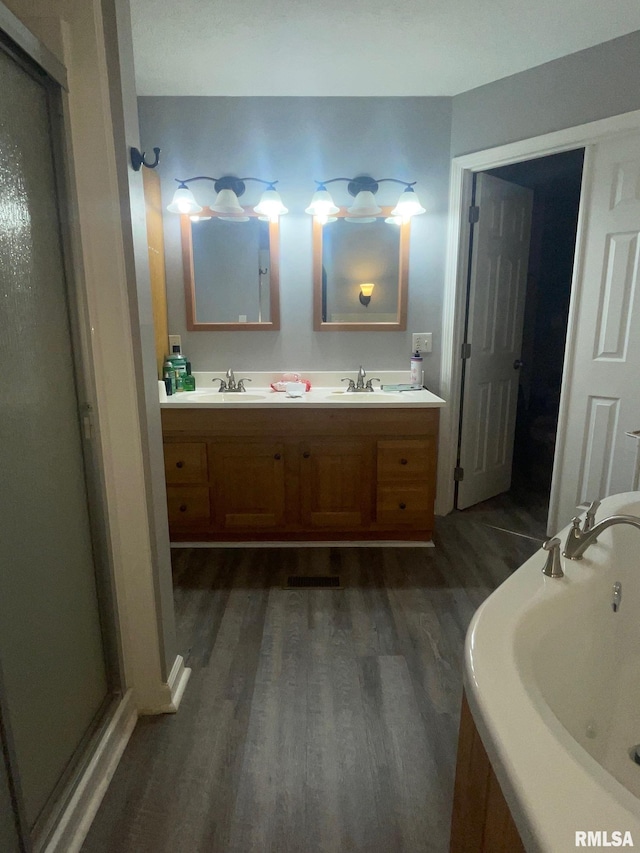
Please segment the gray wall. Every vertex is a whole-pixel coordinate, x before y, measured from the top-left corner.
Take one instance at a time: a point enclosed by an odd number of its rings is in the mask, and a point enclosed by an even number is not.
[[[485,149],[634,110],[640,109],[640,31],[635,32],[458,95],[453,100],[451,154],[455,156]]]
[[[142,149],[160,146],[163,202],[168,205],[175,187],[174,178],[229,174],[275,179],[290,213],[281,219],[281,332],[186,332],[178,216],[165,215],[165,240],[170,332],[182,334],[183,349],[196,370],[313,369],[386,368],[408,370],[412,332],[433,331],[434,353],[425,357],[425,374],[430,387],[437,389],[440,363],[440,336],[449,171],[451,98],[305,98],[141,97],[139,103]],[[419,181],[416,189],[427,213],[413,220],[411,242],[408,332],[312,332],[312,218],[304,213],[315,187],[313,180],[361,174]],[[383,183],[377,195],[380,204],[395,204],[402,187]],[[259,185],[249,183],[241,202],[254,205],[260,196]],[[337,204],[347,203],[346,184],[336,184],[334,195]]]
[[[345,369],[358,366],[404,369],[411,350],[410,332],[433,331],[434,353],[425,357],[425,373],[429,387],[438,390],[449,170],[449,158],[640,108],[640,32],[636,32],[451,98],[234,98],[143,97],[138,100],[143,148],[162,147],[161,173],[165,204],[170,201],[176,177],[230,173],[278,179],[283,198],[291,213],[281,219],[281,277],[282,323],[280,332],[186,332],[178,218],[165,216],[168,299],[171,331],[183,335],[183,347],[196,370],[255,369],[256,365],[276,369]],[[418,180],[417,191],[428,213],[412,221],[408,332],[312,332],[311,220],[304,212],[314,188],[313,180],[361,173]],[[397,193],[392,185],[383,185],[378,194],[380,204],[395,203]],[[258,185],[250,185],[242,202],[253,205],[259,197]],[[340,205],[346,201],[344,185],[336,185],[335,198]]]

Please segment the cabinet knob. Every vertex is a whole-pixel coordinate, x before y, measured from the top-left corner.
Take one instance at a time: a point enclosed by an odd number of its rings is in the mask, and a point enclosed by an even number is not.
[[[305,451],[304,453],[303,451],[303,458],[307,459],[310,458],[311,455],[309,451]]]
[[[403,465],[407,465],[408,461],[406,458],[402,458],[400,461],[400,464]]]
[[[183,461],[179,461],[176,463],[176,467],[180,469],[184,466],[184,462]]]
[[[402,510],[406,509],[406,503],[402,502],[399,504],[399,508]]]
[[[281,454],[279,453],[274,454],[274,460],[280,460],[281,458]]]
[[[187,510],[187,505],[183,504],[181,506],[180,504],[179,511],[182,512],[186,512]]]

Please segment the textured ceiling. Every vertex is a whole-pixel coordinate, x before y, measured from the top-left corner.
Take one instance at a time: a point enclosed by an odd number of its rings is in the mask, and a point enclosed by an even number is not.
[[[418,96],[453,95],[627,33],[640,29],[640,0],[297,0],[131,0],[138,95],[309,96]]]

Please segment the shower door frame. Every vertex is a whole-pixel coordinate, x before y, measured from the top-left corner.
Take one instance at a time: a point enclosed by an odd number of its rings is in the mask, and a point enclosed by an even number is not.
[[[21,849],[25,853],[41,848],[56,849],[56,839],[62,850],[66,842],[58,830],[60,821],[71,802],[84,796],[76,790],[105,738],[111,736],[114,723],[118,725],[125,690],[123,653],[118,622],[112,559],[109,553],[102,460],[98,451],[100,426],[97,413],[93,363],[89,338],[91,331],[85,294],[81,286],[83,278],[76,221],[68,142],[71,137],[63,104],[63,92],[68,89],[66,69],[58,60],[0,1],[0,49],[44,88],[47,102],[58,225],[78,408],[78,417],[82,417],[84,439],[81,446],[101,636],[107,683],[106,696],[53,790],[41,815],[31,829],[28,825],[21,797],[20,780],[0,668],[0,751],[5,761]]]

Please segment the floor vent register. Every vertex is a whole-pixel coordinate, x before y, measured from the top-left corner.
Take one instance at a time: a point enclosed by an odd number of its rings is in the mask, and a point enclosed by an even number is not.
[[[339,576],[288,576],[285,587],[287,589],[323,589],[328,588],[337,589],[341,588]]]

